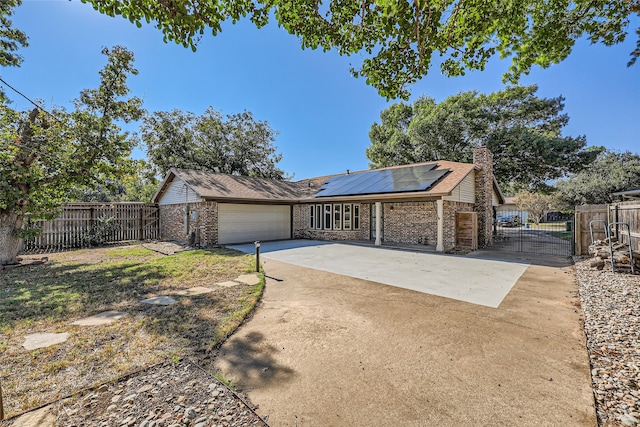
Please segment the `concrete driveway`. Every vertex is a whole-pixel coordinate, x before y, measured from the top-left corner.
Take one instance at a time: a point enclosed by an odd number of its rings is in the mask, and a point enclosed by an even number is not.
[[[289,241],[267,242],[261,244],[261,258],[273,260],[376,282],[421,292],[497,308],[530,263],[516,260],[499,260],[454,256],[442,254],[401,250],[392,250],[388,248],[309,240],[291,240]],[[230,247],[247,253],[255,253],[255,248],[253,244],[230,246]]]
[[[596,426],[596,420],[577,290],[571,267],[560,259],[512,259],[507,262],[523,265],[532,261],[497,308],[461,301],[296,265],[264,257],[263,263],[268,279],[263,301],[251,319],[223,345],[216,363],[225,376],[245,392],[273,426]],[[488,259],[497,254],[485,253],[478,256]],[[460,269],[468,265],[458,257]]]

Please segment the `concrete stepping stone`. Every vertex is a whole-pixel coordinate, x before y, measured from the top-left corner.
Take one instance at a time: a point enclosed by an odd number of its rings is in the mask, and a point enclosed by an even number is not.
[[[213,292],[213,290],[209,288],[198,286],[199,287],[194,287],[187,289],[172,291],[169,293],[173,295],[188,296],[195,296],[205,294],[212,292]]]
[[[232,287],[240,285],[240,283],[233,281],[225,281],[227,282],[223,282],[217,283],[218,286],[227,287]]]
[[[33,350],[41,348],[44,348],[67,341],[69,333],[39,333],[27,335],[25,337],[25,341],[22,346],[27,350]]]
[[[238,277],[235,281],[243,283],[249,285],[255,285],[259,283],[260,279],[257,274],[245,274],[247,275],[242,275]]]
[[[147,299],[140,301],[142,303],[156,305],[171,305],[177,303],[177,301],[165,295],[161,295],[159,296]]]
[[[77,320],[71,323],[72,325],[87,326],[93,326],[104,325],[112,323],[120,319],[127,314],[123,312],[113,311],[107,311],[98,314]]]

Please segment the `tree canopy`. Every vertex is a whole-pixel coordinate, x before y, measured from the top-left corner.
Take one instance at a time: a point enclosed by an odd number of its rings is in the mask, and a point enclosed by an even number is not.
[[[276,152],[276,147],[272,144],[277,133],[264,121],[256,121],[250,112],[246,112],[225,116],[210,107],[200,117],[193,113],[174,110],[167,112],[156,112],[144,118],[141,129],[142,139],[147,148],[147,158],[160,174],[164,176],[172,167],[217,172],[231,174],[279,179],[285,179],[284,172],[276,166],[283,156]]]
[[[547,181],[557,179],[580,170],[594,160],[600,150],[596,148],[585,149],[587,139],[583,136],[573,137],[562,135],[562,130],[570,118],[562,112],[564,106],[562,97],[548,99],[536,97],[537,85],[511,87],[488,95],[475,92],[463,92],[447,98],[440,103],[431,98],[421,97],[412,105],[401,103],[394,104],[380,114],[381,122],[373,124],[369,133],[371,145],[366,152],[371,168],[437,160],[472,162],[474,148],[485,145],[493,152],[495,176],[503,187],[513,193],[520,189],[544,189]]]
[[[526,191],[521,191],[516,196],[514,201],[519,210],[522,211],[528,212],[530,218],[535,224],[539,224],[543,220],[546,213],[549,212],[556,201],[556,198],[552,195]]]
[[[61,109],[55,109],[50,113],[41,108],[35,108],[29,112],[18,112],[0,103],[0,264],[12,262],[17,254],[18,235],[22,230],[25,218],[37,219],[55,217],[56,209],[67,200],[71,191],[79,186],[90,185],[100,180],[121,174],[127,170],[128,157],[136,141],[127,133],[122,131],[116,122],[128,122],[139,119],[143,112],[140,98],[128,97],[127,77],[138,73],[133,65],[134,59],[133,53],[122,47],[117,46],[112,49],[104,49],[103,53],[108,57],[107,64],[100,72],[100,84],[98,88],[83,90],[74,102],[75,110],[71,112]]]
[[[21,4],[22,0],[3,0],[0,4],[0,67],[9,66],[19,66],[22,61],[22,57],[17,52],[20,47],[27,47],[28,43],[26,34],[12,26],[12,21],[9,19],[13,12],[13,9]],[[0,87],[0,102],[5,102],[5,94]]]
[[[505,81],[516,83],[522,74],[528,74],[533,66],[548,67],[565,59],[571,52],[576,40],[585,37],[593,43],[615,44],[624,40],[629,30],[630,16],[640,8],[638,1],[618,0],[567,1],[563,0],[538,1],[534,0],[506,1],[416,0],[412,2],[383,0],[336,0],[320,1],[277,0],[184,0],[160,1],[82,0],[101,12],[111,16],[120,15],[138,26],[151,22],[162,31],[165,41],[174,41],[194,50],[206,29],[215,35],[222,30],[222,23],[226,21],[236,22],[247,17],[259,28],[267,24],[273,16],[280,27],[300,39],[302,48],[336,50],[342,55],[358,54],[364,58],[360,67],[351,69],[353,76],[362,76],[386,98],[408,98],[408,86],[427,74],[437,57],[442,72],[449,76],[463,75],[468,70],[483,70],[491,57],[510,58],[512,64],[504,76]],[[640,53],[637,49],[631,55],[635,59]]]
[[[138,202],[151,203],[153,197],[157,191],[159,182],[151,165],[146,160],[129,160],[125,172],[118,177],[108,178],[103,182],[88,186],[82,186],[74,189],[70,198],[78,202]]]
[[[555,184],[559,197],[567,207],[572,208],[577,205],[590,204],[602,204],[615,202],[612,193],[640,187],[640,155],[629,152],[618,153],[611,151],[607,151],[600,154],[596,160],[583,170]]]

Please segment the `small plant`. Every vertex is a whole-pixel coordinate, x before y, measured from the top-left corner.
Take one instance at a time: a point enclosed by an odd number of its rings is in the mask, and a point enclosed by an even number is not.
[[[222,383],[228,388],[234,391],[236,390],[236,386],[232,384],[231,380],[226,379],[221,371],[217,371],[214,375],[214,377],[220,381]]]
[[[172,358],[172,362],[175,368],[176,367],[177,367],[179,363],[180,359],[179,356],[175,355],[173,355]]]

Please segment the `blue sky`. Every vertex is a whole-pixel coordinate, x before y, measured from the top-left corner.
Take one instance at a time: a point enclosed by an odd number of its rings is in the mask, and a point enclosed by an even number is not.
[[[104,16],[76,0],[24,0],[13,16],[14,26],[28,33],[30,46],[20,51],[24,61],[21,68],[0,68],[2,78],[31,98],[44,100],[47,106],[64,105],[68,107],[82,89],[97,87],[98,72],[106,63],[100,49],[120,44],[135,52],[138,74],[128,82],[134,94],[143,98],[145,108],[150,111],[167,111],[175,108],[200,114],[210,105],[225,115],[250,110],[258,120],[265,120],[279,132],[275,144],[284,157],[279,166],[296,179],[367,168],[366,148],[370,145],[368,134],[370,127],[390,104],[362,79],[354,79],[349,72],[350,64],[359,64],[360,56],[342,57],[333,52],[301,50],[298,40],[273,24],[258,31],[250,22],[226,25],[217,37],[205,34],[196,53],[177,45],[163,43],[161,32],[149,25],[139,29],[124,19]],[[608,47],[579,42],[567,60],[546,70],[536,69],[519,83],[539,85],[538,95],[545,97],[565,96],[565,113],[571,117],[564,133],[571,136],[586,135],[589,145],[602,145],[614,150],[640,152],[640,64],[627,69],[626,64],[636,38],[632,33],[624,44]],[[412,101],[420,95],[430,96],[439,101],[460,91],[475,90],[488,93],[505,88],[500,78],[510,63],[496,59],[482,72],[471,72],[462,77],[448,78],[441,75],[438,67],[411,88]],[[29,105],[8,91],[15,108],[26,109]],[[133,156],[142,158],[145,153],[137,149]]]

